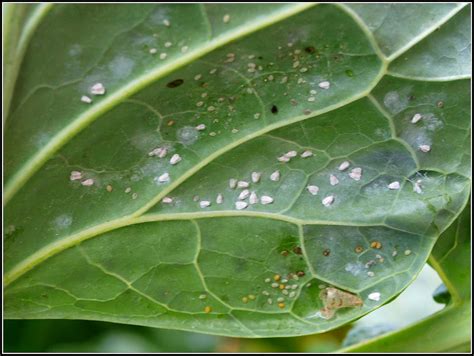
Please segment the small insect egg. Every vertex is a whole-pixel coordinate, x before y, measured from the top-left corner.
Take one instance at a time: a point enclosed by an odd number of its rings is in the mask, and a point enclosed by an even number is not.
[[[230,20],[230,16],[229,14],[225,14],[223,17],[223,21],[224,23],[228,23]]]
[[[285,289],[285,285],[284,284],[280,284],[279,287],[280,290],[284,290]]]
[[[282,309],[285,308],[285,304],[284,303],[280,303],[279,302],[278,307]]]
[[[265,281],[267,283],[271,282],[271,279],[270,278],[266,278]]]
[[[274,282],[274,283],[271,284],[271,287],[274,288],[278,288],[279,284]]]
[[[212,310],[213,309],[209,306],[207,306],[204,308],[204,312],[206,313],[210,313]]]
[[[249,294],[248,297],[250,300],[255,300],[256,298],[256,296],[252,294]]]
[[[296,292],[293,291],[289,293],[289,297],[292,298],[294,298],[296,296]]]
[[[248,303],[248,298],[247,297],[243,297],[242,300],[243,303],[246,304]]]
[[[370,247],[376,249],[380,249],[382,248],[382,244],[378,241],[373,241],[372,243],[371,241]]]
[[[283,279],[282,278],[281,283],[286,283],[289,281],[287,279]]]
[[[273,302],[271,298],[268,298],[267,301],[268,304],[271,305],[272,305]]]
[[[291,289],[294,290],[298,288],[298,286],[299,285],[295,284],[291,286]]]
[[[156,54],[157,53],[157,49],[155,48],[150,48],[149,51],[150,54]]]
[[[167,122],[167,126],[172,126],[176,123],[175,122],[174,120],[170,120]]]
[[[201,299],[202,300],[207,298],[207,295],[205,294],[201,294],[200,296],[199,294],[199,299]]]
[[[108,185],[107,184],[106,189],[108,192],[112,192],[113,191],[113,187],[110,185]]]
[[[283,302],[284,300],[284,298],[283,297],[279,297],[278,299],[277,297],[277,302]]]
[[[282,294],[287,295],[289,294],[288,290],[286,288],[282,290]]]
[[[269,296],[271,294],[267,291],[262,291],[262,294],[266,296]]]
[[[282,277],[278,274],[277,274],[273,276],[273,278],[275,281],[279,281],[281,278]]]
[[[291,285],[287,285],[286,284],[285,289],[291,289]]]
[[[172,43],[168,41],[169,42],[165,42],[164,46],[167,48],[171,47],[172,45]]]
[[[404,253],[406,256],[410,255],[412,251],[410,250],[405,250]]]
[[[368,271],[367,274],[369,277],[374,277],[375,275],[375,273],[371,271]]]

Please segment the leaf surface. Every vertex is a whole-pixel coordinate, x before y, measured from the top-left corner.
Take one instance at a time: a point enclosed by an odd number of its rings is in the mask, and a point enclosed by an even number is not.
[[[380,9],[371,5],[351,9],[345,5],[146,5],[54,5],[38,27],[25,54],[6,128],[5,288],[5,311],[8,318],[76,318],[111,321],[244,337],[301,335],[329,330],[362,316],[398,295],[415,277],[427,259],[438,235],[448,227],[464,206],[470,191],[470,85],[464,47],[454,52],[461,77],[447,80],[438,61],[411,80],[406,69],[418,67],[422,50],[439,57],[445,50],[431,51],[439,33],[451,40],[440,44],[466,41],[466,6],[422,5],[435,15],[419,19],[424,36],[410,37],[400,21],[397,37],[376,31],[370,20]],[[321,290],[331,287],[357,296],[363,305],[335,309],[333,318],[324,318]],[[259,201],[250,205],[255,197],[240,197],[244,189],[229,187],[230,178],[247,182]],[[97,82],[106,86],[105,95],[90,95],[90,87]],[[295,151],[289,162],[278,161],[279,156]],[[394,22],[403,8],[386,13]],[[156,148],[167,148],[166,157],[155,156]],[[258,182],[251,181],[252,172],[262,173]],[[419,123],[410,123],[416,113],[423,115]],[[81,102],[82,94],[91,97],[92,103]],[[236,209],[238,201],[248,203],[244,209]],[[430,152],[420,151],[420,145],[430,145]],[[389,189],[392,182],[400,183],[400,189]],[[314,196],[307,185],[320,188]],[[380,300],[368,297],[374,292],[380,293]],[[349,167],[340,171],[339,166],[347,160]],[[169,163],[176,153],[182,161]],[[397,62],[407,53],[403,66]],[[322,204],[330,195],[333,203]]]

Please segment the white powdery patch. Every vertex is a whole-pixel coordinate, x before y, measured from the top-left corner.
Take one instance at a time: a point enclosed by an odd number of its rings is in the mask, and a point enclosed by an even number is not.
[[[54,222],[54,226],[58,229],[64,229],[69,227],[72,223],[73,219],[71,215],[67,214],[63,214],[55,218]]]
[[[330,88],[330,82],[328,81],[325,81],[321,82],[317,85],[321,88],[326,90]]]
[[[329,207],[332,203],[333,205],[334,200],[334,196],[331,195],[326,197],[322,200],[322,204],[327,207]]]
[[[279,181],[281,176],[280,171],[278,170],[274,172],[270,175],[270,180],[275,181]]]
[[[303,158],[307,158],[313,156],[313,154],[310,150],[306,150],[302,153],[301,153],[300,157]]]
[[[362,173],[362,168],[357,167],[357,168],[352,169],[350,173],[349,174],[350,178],[355,179],[353,180],[359,181],[361,179]]]
[[[211,202],[209,201],[200,201],[199,205],[200,205],[201,208],[205,208],[210,206],[211,204]]]
[[[260,198],[261,204],[265,205],[273,203],[273,201],[274,201],[272,197],[268,196],[263,196]]]
[[[258,201],[258,197],[256,193],[255,192],[251,192],[249,199],[249,203],[252,205],[257,203]]]
[[[89,103],[88,104],[92,103],[92,99],[89,97],[84,95],[84,96],[81,97],[81,101],[85,103]]]
[[[319,187],[314,185],[308,185],[307,188],[308,192],[313,195],[317,195],[319,191]]]
[[[181,156],[179,154],[175,154],[171,157],[170,162],[171,165],[176,165],[178,163],[182,160]]]
[[[70,174],[70,179],[71,181],[78,180],[82,179],[82,172],[78,171],[72,171]]]
[[[95,83],[91,88],[90,92],[94,95],[104,95],[105,93],[105,88],[102,83]]]
[[[368,299],[375,301],[379,301],[381,296],[381,293],[379,292],[373,292],[368,295]]]
[[[235,206],[237,210],[242,210],[248,207],[248,203],[244,201],[239,201],[235,203]]]
[[[238,198],[239,200],[243,200],[249,197],[250,193],[251,192],[247,189],[244,190],[240,193]]]
[[[169,174],[167,173],[165,173],[159,176],[160,177],[155,177],[155,180],[159,183],[164,183],[169,182],[170,178]]]
[[[388,186],[388,188],[391,190],[396,190],[400,189],[400,183],[397,181],[395,181],[391,183]]]
[[[350,162],[349,161],[345,161],[341,163],[338,168],[339,171],[343,171],[347,169],[350,165]]]
[[[335,176],[331,174],[330,177],[330,184],[333,186],[337,185],[339,182],[338,178]]]
[[[258,183],[260,181],[261,175],[263,173],[257,172],[252,172],[251,177],[253,183]]]

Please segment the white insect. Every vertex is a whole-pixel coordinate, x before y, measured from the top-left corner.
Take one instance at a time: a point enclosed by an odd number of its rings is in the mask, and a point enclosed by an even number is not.
[[[222,204],[223,202],[223,195],[219,193],[216,198],[216,203],[218,204]]]
[[[293,150],[291,151],[290,151],[283,155],[290,158],[296,157],[297,156],[297,152]]]
[[[239,195],[238,199],[240,200],[244,200],[249,197],[250,193],[251,192],[247,189],[246,189],[242,191]]]
[[[419,149],[423,152],[426,153],[431,151],[431,147],[430,145],[422,144],[424,145],[419,145]]]
[[[391,183],[388,186],[388,188],[391,190],[396,190],[400,189],[400,183],[397,181],[395,181]]]
[[[422,119],[422,115],[418,113],[417,113],[412,117],[411,122],[411,123],[415,124],[416,123]]]
[[[252,172],[251,177],[253,183],[258,183],[260,180],[262,173],[258,172]]]
[[[312,195],[317,195],[319,191],[319,187],[314,185],[309,185],[308,184],[307,189]]]
[[[176,165],[178,163],[182,160],[181,156],[179,154],[175,154],[171,157],[170,162],[171,165]]]
[[[235,203],[235,206],[237,210],[242,210],[248,207],[248,203],[244,201],[239,201]]]
[[[174,200],[170,197],[164,197],[162,200],[163,203],[167,204],[171,204],[173,201]]]
[[[275,181],[279,181],[281,176],[280,171],[278,170],[274,172],[270,175],[270,180]]]
[[[357,168],[353,168],[349,174],[350,177],[355,180],[358,181],[361,179],[362,172],[362,168],[358,167]]]
[[[418,180],[414,183],[413,187],[413,191],[414,191],[419,194],[423,193],[422,192],[422,187],[421,182],[422,184],[422,180]]]
[[[160,158],[164,158],[167,154],[167,149],[163,147],[158,147],[149,152],[148,154],[151,158],[153,156],[157,156]]]
[[[200,124],[196,126],[195,129],[199,131],[205,130],[206,129],[206,125],[204,124]]]
[[[159,57],[162,61],[163,60],[166,59],[167,55],[167,53],[161,53]]]
[[[322,200],[322,204],[327,207],[329,207],[334,201],[334,196],[331,195],[326,197]]]
[[[249,182],[245,181],[238,181],[237,186],[239,188],[248,188],[249,186]]]
[[[349,161],[345,161],[341,163],[338,168],[339,171],[343,171],[347,169],[350,165],[350,162]]]
[[[261,204],[265,205],[273,203],[273,201],[274,201],[272,197],[268,196],[263,196],[260,198]]]
[[[105,88],[102,83],[95,83],[91,88],[90,92],[94,95],[104,95],[105,93]]]
[[[330,177],[330,183],[333,187],[334,186],[340,183],[339,182],[339,181],[337,177],[331,174]]]
[[[94,184],[94,180],[90,178],[88,179],[87,179],[81,182],[82,185],[85,186],[92,186]]]
[[[72,171],[70,175],[70,179],[71,181],[78,180],[82,179],[82,172],[76,171]]]
[[[252,205],[257,203],[258,201],[258,197],[256,193],[254,192],[253,191],[250,195],[249,199],[249,203],[252,204]]]
[[[89,97],[84,95],[84,96],[81,97],[81,101],[85,103],[89,103],[88,104],[92,103],[92,99]]]
[[[306,150],[302,153],[301,153],[300,157],[303,158],[307,158],[313,156],[313,153],[311,151],[307,150]]]
[[[235,189],[237,186],[237,179],[232,178],[230,179],[229,180],[229,186],[231,189]]]
[[[380,299],[381,293],[377,292],[373,292],[368,295],[368,299],[375,301],[379,301]]]
[[[289,162],[291,158],[286,156],[287,155],[284,155],[279,157],[276,159],[280,162],[284,162],[283,163]]]
[[[164,183],[169,182],[170,178],[170,177],[168,173],[165,173],[161,175],[157,178],[158,183]]]
[[[205,208],[210,206],[211,204],[211,202],[209,201],[200,201],[199,205],[200,205],[201,208]]]
[[[330,82],[328,81],[322,81],[324,82],[320,82],[318,85],[320,88],[325,89],[325,90],[330,88]]]

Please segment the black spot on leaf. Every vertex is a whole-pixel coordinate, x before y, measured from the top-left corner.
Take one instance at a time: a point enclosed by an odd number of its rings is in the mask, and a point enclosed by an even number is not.
[[[169,88],[175,88],[183,84],[184,82],[184,80],[182,79],[178,79],[174,80],[170,82],[166,85]]]
[[[276,105],[272,105],[271,110],[271,111],[273,114],[277,114],[278,113],[278,109]]]

